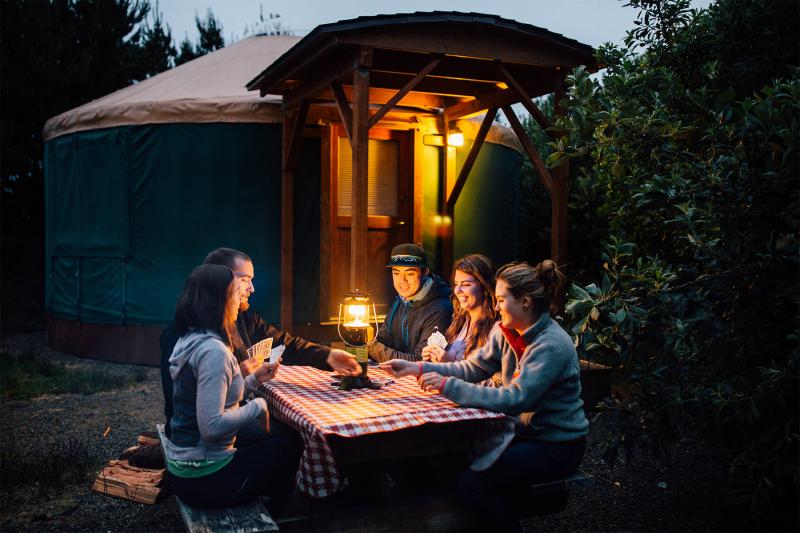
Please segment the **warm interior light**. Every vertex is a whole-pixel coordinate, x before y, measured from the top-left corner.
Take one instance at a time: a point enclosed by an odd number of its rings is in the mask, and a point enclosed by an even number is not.
[[[457,129],[453,129],[448,135],[448,146],[460,147],[464,145],[464,136],[462,132]]]

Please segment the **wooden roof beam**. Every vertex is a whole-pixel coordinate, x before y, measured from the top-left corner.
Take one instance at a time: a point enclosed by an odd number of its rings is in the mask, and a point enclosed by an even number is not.
[[[335,101],[347,136],[352,146],[353,141],[352,126],[352,110],[341,84],[338,82],[332,82],[330,86],[335,98]]]
[[[535,147],[511,106],[503,106],[502,109],[516,135],[522,144],[527,154],[539,175],[543,185],[548,192],[552,194],[553,186],[553,177],[544,163],[536,147]]]
[[[418,85],[443,59],[443,55],[434,55],[431,61],[417,74],[410,80],[388,101],[369,119],[368,128],[372,127],[380,121],[382,117],[398,103],[401,99]]]
[[[486,114],[476,136],[457,178],[452,190],[448,196],[446,205],[448,214],[452,216],[455,209],[455,205],[476,160],[479,152],[484,142],[498,110],[497,108],[491,108]]]
[[[435,116],[431,113],[427,113],[412,109],[405,109],[396,107],[383,117],[382,124],[392,123],[394,128],[402,125],[406,129],[410,127],[420,127],[416,117],[423,116]],[[332,102],[318,103],[312,102],[309,110],[308,121],[309,124],[339,122],[341,121],[341,115],[336,104]],[[375,106],[370,106],[370,110],[374,112],[378,108]]]
[[[322,54],[335,48],[338,43],[334,40],[329,40],[317,49],[315,54],[309,54],[301,56],[294,55],[290,63],[291,66],[287,65],[279,71],[274,71],[268,74],[270,67],[268,67],[260,73],[252,80],[246,84],[246,89],[251,90],[258,89],[262,97],[275,91],[278,85],[293,77],[299,71],[307,67],[315,61],[318,54]]]
[[[444,115],[449,122],[460,118],[464,118],[479,114],[490,108],[498,108],[506,105],[510,105],[517,102],[519,98],[514,92],[509,89],[504,89],[496,91],[490,92],[471,100],[459,103],[444,109]]]
[[[497,85],[493,82],[468,81],[431,76],[427,76],[416,84],[413,92],[463,97],[470,97],[497,89]],[[372,86],[399,90],[408,83],[410,75],[406,74],[372,70],[371,74]]]
[[[446,55],[443,61],[437,66],[433,75],[463,80],[500,82],[501,80],[491,65],[491,60],[476,59]],[[414,53],[407,51],[403,51],[383,49],[376,49],[374,58],[373,71],[377,70],[413,74],[420,71],[427,63],[430,53]]]
[[[284,121],[288,122],[289,130],[289,134],[288,145],[286,145],[286,156],[284,162],[284,171],[293,171],[296,165],[299,154],[302,141],[303,132],[309,108],[309,102],[301,99],[300,103],[292,108],[285,108],[284,113]]]
[[[351,75],[354,69],[361,66],[369,68],[372,62],[372,55],[370,47],[361,49],[355,49],[333,61],[324,68],[318,69],[300,85],[284,94],[283,101],[285,105],[290,106],[297,104],[300,100],[313,98],[322,91],[328,88],[333,81],[338,81],[343,78]]]
[[[512,91],[518,96],[520,102],[539,124],[542,128],[551,138],[555,139],[559,137],[559,134],[551,129],[553,125],[549,118],[537,107],[525,89],[511,74],[505,66],[499,61],[495,61],[493,66],[497,69],[498,73],[502,75]]]
[[[437,111],[442,108],[446,107],[445,98],[440,96],[424,93],[411,92],[405,95],[396,105],[407,107],[414,107],[431,111]],[[382,105],[389,101],[396,93],[395,90],[371,87],[369,95],[370,104],[375,104]],[[353,86],[349,83],[345,81],[341,81],[341,86],[348,101],[352,103],[353,97]],[[312,99],[312,103],[317,100],[325,100],[332,101],[336,98],[329,89],[318,94],[316,98]]]
[[[532,46],[530,38],[502,30],[492,31],[488,29],[476,30],[475,26],[465,25],[463,31],[453,31],[447,34],[432,36],[430,26],[422,25],[407,24],[399,26],[384,26],[341,32],[337,37],[340,44],[344,44],[405,51],[437,53],[476,59],[495,59],[532,66],[557,67],[572,67],[592,61],[591,55],[540,39],[540,46]]]

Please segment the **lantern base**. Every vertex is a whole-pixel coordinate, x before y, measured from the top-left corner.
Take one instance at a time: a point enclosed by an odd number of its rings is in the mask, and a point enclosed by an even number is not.
[[[370,389],[379,389],[383,386],[381,384],[373,381],[368,377],[362,376],[343,376],[339,386],[339,390]]]
[[[358,376],[343,376],[340,385],[340,390],[349,390],[365,388],[374,389],[380,389],[382,384],[371,381],[368,375],[368,352],[366,346],[348,346],[346,350],[354,355],[361,368],[361,374]]]

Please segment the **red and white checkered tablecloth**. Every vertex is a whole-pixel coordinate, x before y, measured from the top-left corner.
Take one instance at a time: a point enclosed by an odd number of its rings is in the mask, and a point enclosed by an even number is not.
[[[300,431],[306,445],[297,476],[298,490],[312,497],[327,497],[342,488],[343,481],[326,438],[330,434],[351,437],[398,430],[428,423],[442,423],[477,419],[486,420],[505,418],[502,414],[482,409],[460,407],[437,393],[421,391],[414,377],[394,378],[377,367],[369,367],[370,377],[382,382],[393,379],[394,383],[387,384],[380,390],[363,389],[343,391],[332,385],[334,378],[333,373],[304,366],[281,366],[277,376],[260,387],[259,392],[267,401],[271,414],[287,422]]]

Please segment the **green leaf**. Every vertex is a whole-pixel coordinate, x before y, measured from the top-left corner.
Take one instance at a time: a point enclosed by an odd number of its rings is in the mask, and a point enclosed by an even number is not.
[[[587,295],[591,295],[590,298],[600,298],[602,295],[602,291],[596,286],[597,285],[593,283],[585,287]]]

